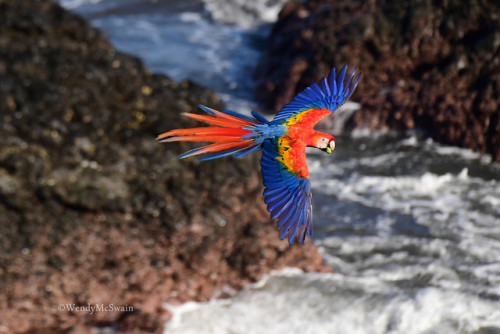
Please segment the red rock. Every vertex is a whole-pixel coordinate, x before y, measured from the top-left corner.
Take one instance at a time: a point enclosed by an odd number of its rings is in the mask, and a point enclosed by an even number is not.
[[[290,1],[283,10],[270,35],[266,52],[257,68],[255,75],[257,80],[256,96],[266,108],[278,111],[297,93],[327,74],[332,67],[340,67],[346,64],[357,65],[364,75],[352,99],[362,103],[362,109],[355,113],[347,126],[348,131],[357,128],[406,130],[414,129],[443,143],[466,147],[484,153],[489,153],[500,162],[499,148],[500,132],[497,128],[500,111],[500,27],[496,13],[500,13],[500,2],[492,0],[477,1],[465,7],[461,0],[441,1],[391,1],[309,0],[304,2]],[[296,61],[306,65],[297,72]]]
[[[197,103],[222,107],[214,92],[189,82],[178,84],[163,75],[152,75],[139,60],[116,51],[102,35],[77,16],[69,13],[49,0],[0,1],[0,130],[2,137],[0,148],[0,330],[10,333],[92,333],[97,326],[111,326],[127,333],[162,332],[168,313],[162,306],[164,302],[175,303],[207,300],[226,285],[238,290],[271,270],[291,266],[309,270],[328,271],[314,245],[288,247],[286,241],[280,241],[274,224],[270,221],[263,202],[258,156],[241,159],[226,159],[202,164],[194,159],[178,161],[176,157],[187,145],[162,145],[155,142],[155,136],[168,129],[194,125],[178,115],[182,112],[197,112]],[[81,307],[98,304],[133,307],[128,310],[109,310],[96,312],[68,310],[67,304]]]

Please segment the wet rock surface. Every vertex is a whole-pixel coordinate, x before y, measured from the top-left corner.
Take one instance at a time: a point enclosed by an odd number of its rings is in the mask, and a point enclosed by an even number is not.
[[[500,2],[483,0],[465,5],[460,0],[440,1],[421,0],[407,1],[363,1],[309,0],[304,2],[292,1],[285,6],[269,38],[267,51],[256,70],[257,85],[256,96],[266,107],[277,111],[298,92],[328,73],[332,66],[339,68],[345,64],[358,65],[364,75],[352,100],[361,102],[362,108],[347,122],[348,129],[361,128],[404,131],[413,129],[440,142],[470,148],[476,151],[490,154],[500,162]]]
[[[194,159],[179,161],[175,156],[192,146],[181,144],[162,145],[155,142],[156,135],[169,129],[196,125],[178,114],[182,112],[197,112],[198,103],[221,108],[219,98],[211,91],[188,82],[177,83],[164,76],[150,73],[138,59],[116,51],[102,34],[78,17],[47,1],[26,0],[22,1],[0,1],[0,125],[2,136],[0,149],[0,332],[36,333],[85,333],[104,328],[126,332],[160,332],[168,315],[161,305],[192,300],[206,300],[227,286],[237,289],[258,279],[268,270],[291,266],[307,270],[328,271],[314,245],[288,247],[286,241],[279,241],[278,233],[268,216],[262,198],[258,156],[201,163]],[[82,306],[98,304],[129,307],[128,309],[93,313],[58,308],[61,303]]]

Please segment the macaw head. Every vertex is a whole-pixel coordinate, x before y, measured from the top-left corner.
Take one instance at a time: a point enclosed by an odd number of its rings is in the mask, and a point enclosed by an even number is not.
[[[317,133],[316,138],[316,143],[314,146],[324,151],[330,155],[335,148],[335,139],[336,138],[331,135],[323,133]]]

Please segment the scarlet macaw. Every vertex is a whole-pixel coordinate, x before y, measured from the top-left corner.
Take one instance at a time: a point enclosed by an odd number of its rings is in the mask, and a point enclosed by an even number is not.
[[[262,151],[261,165],[264,187],[264,199],[272,219],[277,221],[281,241],[288,235],[289,244],[293,245],[298,232],[299,242],[304,243],[306,235],[312,238],[312,198],[310,177],[306,160],[305,147],[315,147],[330,154],[335,149],[335,139],[332,135],[312,130],[315,124],[338,109],[353,93],[361,77],[361,73],[356,74],[356,67],[347,75],[347,79],[344,83],[347,66],[344,66],[337,77],[334,68],[328,77],[321,80],[320,85],[314,84],[307,88],[279,111],[271,122],[255,111],[251,117],[227,110],[219,111],[199,105],[210,116],[188,113],[183,114],[187,116],[214,126],[185,129],[176,129],[162,134],[156,139],[162,142],[185,141],[209,141],[214,143],[180,154],[179,159],[197,155],[203,155],[200,160],[209,160],[231,155],[240,157],[258,149]]]

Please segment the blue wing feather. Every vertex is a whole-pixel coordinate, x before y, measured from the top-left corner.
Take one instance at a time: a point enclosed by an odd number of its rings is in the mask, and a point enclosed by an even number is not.
[[[296,224],[290,229],[290,236],[289,241],[290,245],[292,245],[295,239],[300,225]]]
[[[288,206],[283,209],[280,209],[281,213],[277,215],[278,219],[278,228],[283,221],[287,221],[295,211],[296,211],[297,207],[296,205],[286,205]],[[290,204],[294,203],[293,199]]]
[[[272,219],[277,219],[286,215],[286,213],[294,207],[295,206],[291,205],[293,202],[294,201],[289,201],[282,206],[271,211],[270,210]]]
[[[268,205],[268,209],[271,211],[275,211],[275,209],[283,208],[289,202],[292,200],[290,197],[285,197],[280,199],[271,201],[272,202],[267,203]]]
[[[253,122],[258,121],[264,123],[264,124],[269,122],[264,118],[264,117],[259,114],[255,113],[257,112],[252,112],[253,118],[237,112],[226,109],[221,110],[225,113],[234,117],[241,118],[248,121]],[[212,109],[202,105],[198,106],[207,113],[211,115],[215,115],[214,111],[212,111]],[[257,114],[258,116],[254,115]]]
[[[332,95],[336,95],[338,93],[337,89],[336,80],[336,70],[334,67],[329,76],[329,84],[331,88]]]
[[[345,76],[346,70],[347,70],[347,66],[344,66],[341,70],[341,71],[337,77],[337,84],[339,92],[344,92],[344,88],[343,84]],[[341,95],[340,93],[337,95]]]
[[[264,191],[264,196],[271,196],[278,193],[281,193],[287,189],[283,186],[279,186],[281,187],[267,188]]]
[[[255,119],[256,119],[265,124],[269,123],[269,121],[263,116],[255,111],[252,111],[251,113]]]
[[[324,78],[320,81],[321,87],[321,89],[325,92],[327,96],[331,95],[330,87],[329,86],[327,82],[326,78]]]
[[[204,157],[199,158],[200,161],[204,161],[211,160],[226,156],[232,155],[241,151],[248,149],[248,147],[237,147],[239,148],[235,148],[221,151],[212,153],[208,153],[203,156]],[[188,152],[187,152],[183,154],[190,153]],[[248,153],[250,152],[244,152],[246,153],[244,154]],[[180,157],[183,155],[179,156]]]
[[[356,74],[357,69],[355,66],[348,75],[345,84],[347,66],[344,66],[336,77],[335,67],[327,78],[329,79],[324,78],[320,81],[320,85],[315,83],[300,93],[289,103],[283,107],[269,124],[274,125],[284,124],[288,119],[303,111],[310,109],[329,109],[332,113],[348,100],[356,88],[361,77],[361,73]]]
[[[345,80],[345,85],[346,87],[350,87],[352,80],[356,71],[357,71],[357,67],[355,66],[351,71],[347,78],[346,82]]]
[[[308,209],[307,213],[306,222],[307,234],[310,238],[311,237],[313,236],[312,217],[313,212],[312,211],[312,200],[310,197],[308,200],[307,206],[311,209]]]
[[[287,203],[287,202],[292,200],[292,197],[287,193],[285,194],[279,194],[283,196],[269,197],[265,200],[265,201],[270,211],[274,211],[275,208],[281,207]]]
[[[277,139],[266,139],[263,143],[261,165],[264,184],[266,188],[264,191],[265,202],[271,214],[271,218],[277,220],[277,225],[280,232],[280,238],[284,239],[288,233],[289,244],[292,245],[297,237],[300,242],[304,243],[307,233],[310,229],[311,220],[309,219],[312,208],[310,204],[312,199],[310,180],[307,178],[298,176],[288,170],[277,158],[279,155],[279,148]]]
[[[294,221],[296,221],[298,217],[295,216],[300,213],[302,211],[306,196],[302,193],[299,193],[294,199],[296,204],[295,206],[297,210],[293,213],[295,214],[291,216],[290,217],[293,220],[285,224],[285,222],[289,217],[283,217],[284,221],[279,223],[278,226],[281,229],[288,230],[292,226]]]
[[[260,148],[260,145],[255,145],[255,146],[247,148],[245,148],[236,154],[235,153],[234,157],[238,158],[246,155]]]
[[[282,218],[282,220],[278,223],[278,227],[286,236],[286,233],[294,224],[297,220],[297,215],[302,209],[301,205],[303,204],[303,201],[298,202],[296,201],[297,205],[293,205],[293,210],[289,210],[286,214],[287,215],[283,214],[280,218]],[[299,225],[301,224],[297,224],[295,225]]]

